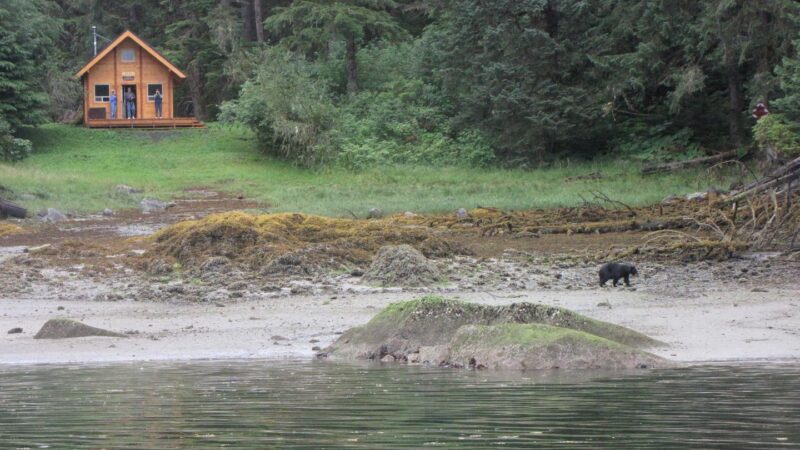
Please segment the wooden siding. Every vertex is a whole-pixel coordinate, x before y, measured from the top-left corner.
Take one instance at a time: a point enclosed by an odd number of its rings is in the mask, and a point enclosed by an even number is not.
[[[94,93],[95,85],[102,84],[108,84],[116,93],[118,98],[117,107],[117,118],[124,118],[123,85],[135,85],[137,98],[137,119],[148,119],[155,118],[155,103],[147,100],[147,92],[148,84],[161,84],[163,99],[163,118],[172,118],[173,110],[172,106],[173,98],[171,78],[174,76],[167,67],[131,39],[126,39],[117,46],[114,50],[98,61],[86,72],[85,77],[87,85],[85,102],[86,108],[106,107],[106,117],[111,118],[109,102],[96,102]],[[127,51],[134,51],[134,58],[132,62],[123,61],[123,54]],[[123,80],[124,76],[133,72],[133,80]]]

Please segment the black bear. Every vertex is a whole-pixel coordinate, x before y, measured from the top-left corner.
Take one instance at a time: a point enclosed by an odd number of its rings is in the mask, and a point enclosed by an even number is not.
[[[599,279],[601,288],[609,279],[613,280],[613,286],[616,287],[619,279],[624,279],[625,285],[630,287],[629,276],[638,276],[638,271],[634,266],[629,264],[613,263],[605,263],[599,270]]]

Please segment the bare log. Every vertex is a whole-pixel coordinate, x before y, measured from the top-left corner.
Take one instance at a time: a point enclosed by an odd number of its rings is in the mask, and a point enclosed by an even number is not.
[[[780,178],[789,173],[800,170],[800,157],[797,158],[774,170],[762,178],[746,185],[736,192],[742,192],[747,191],[759,185],[775,179]]]
[[[767,179],[751,187],[741,190],[725,199],[722,203],[727,204],[737,201],[748,196],[760,193],[775,186],[781,185],[785,183],[788,183],[800,177],[800,167],[794,171],[787,173],[778,178]]]
[[[19,218],[25,218],[27,215],[27,210],[24,208],[14,203],[0,199],[0,215],[4,215]]]
[[[690,167],[712,163],[716,163],[722,161],[730,159],[738,159],[738,153],[734,150],[713,155],[684,161],[678,161],[645,167],[641,171],[641,175],[647,175],[664,172],[668,172]]]

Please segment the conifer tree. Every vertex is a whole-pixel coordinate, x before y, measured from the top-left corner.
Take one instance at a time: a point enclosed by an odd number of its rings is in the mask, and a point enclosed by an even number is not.
[[[344,40],[346,49],[345,66],[348,93],[352,94],[358,91],[358,78],[357,55],[358,47],[372,39],[381,38],[391,40],[405,37],[406,33],[386,10],[396,7],[394,0],[298,0],[286,7],[276,8],[274,14],[265,21],[266,28],[280,37],[280,43],[290,49],[308,54],[325,52],[331,41],[339,39]]]

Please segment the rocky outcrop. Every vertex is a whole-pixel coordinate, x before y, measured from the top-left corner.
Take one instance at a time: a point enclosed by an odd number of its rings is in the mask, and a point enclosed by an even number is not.
[[[665,367],[671,363],[641,349],[664,344],[633,330],[588,318],[564,309],[539,304],[523,303],[494,307],[434,297],[425,297],[418,300],[390,305],[364,326],[352,329],[345,333],[326,350],[325,354],[334,358],[355,359],[390,360],[460,367],[468,366],[501,369],[585,369],[590,368],[615,369],[645,367]]]
[[[126,337],[125,335],[107,330],[86,325],[77,321],[60,318],[48,320],[42,327],[34,337],[34,339],[57,339],[72,338],[94,336],[117,337]]]

